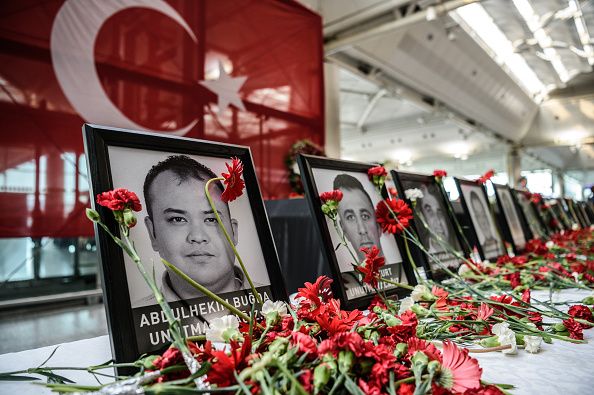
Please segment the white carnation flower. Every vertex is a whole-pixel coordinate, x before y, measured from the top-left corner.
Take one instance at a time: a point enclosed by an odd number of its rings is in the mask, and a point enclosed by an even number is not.
[[[414,304],[414,300],[410,297],[406,297],[401,300],[400,306],[398,314],[400,315],[407,311],[411,309],[411,308]]]
[[[556,244],[552,241],[550,240],[545,243],[545,246],[549,249],[553,248],[555,245]]]
[[[579,229],[579,225],[577,223],[573,223],[572,226],[572,230],[577,231]]]
[[[493,334],[497,335],[499,343],[503,346],[508,345],[512,347],[501,351],[504,354],[517,354],[517,346],[515,334],[509,327],[508,323],[503,322],[493,325],[492,330]]]
[[[530,353],[538,353],[540,350],[541,345],[542,341],[542,338],[538,336],[531,336],[525,335],[524,338],[525,346],[525,350]]]
[[[411,297],[413,301],[417,302],[422,300],[424,295],[430,292],[428,288],[424,285],[420,284],[415,286],[411,293]]]
[[[466,273],[471,272],[472,270],[467,264],[463,263],[458,269],[458,273],[461,277],[462,276]]]
[[[267,314],[272,313],[277,313],[280,315],[284,315],[288,313],[287,307],[285,303],[282,301],[277,301],[273,302],[273,301],[269,299],[267,300],[266,300],[262,306],[261,311],[262,315],[266,316]]]
[[[214,342],[226,342],[230,339],[236,334],[239,334],[239,321],[237,317],[233,315],[225,315],[227,316],[219,317],[215,318],[210,322],[209,327],[206,331],[205,335],[207,340]]]
[[[416,188],[413,188],[405,190],[405,195],[407,199],[413,202],[424,197],[423,193],[420,189]]]

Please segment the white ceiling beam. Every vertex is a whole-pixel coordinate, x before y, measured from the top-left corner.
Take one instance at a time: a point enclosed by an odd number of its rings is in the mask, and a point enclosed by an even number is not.
[[[408,16],[403,17],[371,28],[363,31],[344,35],[328,41],[324,46],[325,55],[327,56],[341,51],[346,48],[363,40],[386,34],[395,30],[405,28],[422,21],[435,19],[439,15],[443,15],[450,11],[468,4],[477,2],[479,0],[452,0],[447,2],[432,6]]]
[[[583,14],[580,3],[576,0],[569,0],[569,7],[573,10],[575,10],[574,16],[574,20],[577,32],[589,65],[592,66],[594,65],[594,49],[592,45],[592,39],[589,33],[587,26],[583,17]]]
[[[388,91],[382,88],[375,93],[368,103],[356,124],[357,130],[364,131],[363,127],[380,99],[386,95]]]
[[[401,7],[411,2],[411,0],[388,0],[371,6],[356,10],[356,11],[348,15],[329,22],[324,24],[323,29],[324,38],[336,34],[358,26],[367,21],[392,10],[396,10]],[[335,3],[340,4],[340,1]]]

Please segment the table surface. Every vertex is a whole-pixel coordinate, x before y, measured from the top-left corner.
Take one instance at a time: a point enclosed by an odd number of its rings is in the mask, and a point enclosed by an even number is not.
[[[516,388],[511,391],[512,394],[585,394],[594,393],[591,381],[594,370],[594,329],[584,330],[584,338],[588,340],[588,344],[574,344],[554,339],[553,344],[544,344],[539,354],[530,354],[520,349],[517,355],[505,355],[498,352],[472,355],[478,359],[483,370],[483,379],[489,382],[513,384]],[[61,344],[47,366],[64,366],[83,367],[103,363],[111,358],[109,339],[106,335],[94,338]],[[56,346],[51,346],[14,353],[0,355],[0,372],[19,370],[37,366],[49,356]],[[0,382],[0,394],[47,394],[52,393],[45,388],[25,382]],[[577,302],[592,293],[584,290],[565,290],[554,294],[553,300],[557,302],[566,301]],[[68,371],[56,371],[80,384],[96,385],[95,379],[86,372]],[[536,291],[532,296],[541,300],[548,299],[548,292]]]

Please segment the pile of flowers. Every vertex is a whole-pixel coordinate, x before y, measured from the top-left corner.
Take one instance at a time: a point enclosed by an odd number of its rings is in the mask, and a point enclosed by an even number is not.
[[[591,288],[594,284],[594,250],[591,230],[579,230],[556,235],[548,242],[531,240],[523,255],[501,257],[493,264],[465,259],[459,274],[450,272],[451,280],[438,285],[420,276],[409,250],[409,242],[424,248],[410,229],[416,199],[423,198],[420,190],[407,191],[406,196],[413,204],[412,208],[394,193],[376,205],[376,219],[383,232],[402,235],[409,259],[415,269],[418,285],[400,284],[380,277],[380,269],[386,263],[376,246],[363,249],[364,259],[360,263],[355,253],[349,250],[354,270],[361,272],[361,282],[376,290],[376,296],[366,311],[342,309],[340,301],[332,296],[330,278],[323,276],[299,289],[294,303],[267,300],[249,314],[239,311],[201,285],[188,278],[190,285],[228,308],[234,314],[213,319],[204,336],[186,338],[154,280],[146,271],[129,238],[129,229],[136,224],[135,212],[142,208],[134,192],[118,189],[98,195],[97,203],[110,209],[119,225],[121,238],[112,234],[95,210],[87,210],[87,216],[101,227],[133,260],[154,293],[169,323],[172,345],[161,355],[146,356],[130,364],[106,364],[81,369],[97,375],[99,370],[118,366],[137,367],[138,374],[105,385],[78,386],[44,365],[24,371],[1,373],[0,379],[27,380],[26,373],[48,376],[48,387],[57,392],[93,391],[103,394],[171,394],[184,393],[297,394],[415,395],[430,394],[503,394],[512,386],[484,382],[478,361],[469,354],[476,352],[516,353],[519,347],[530,353],[538,352],[543,341],[563,340],[578,343],[583,342],[583,330],[594,326],[592,296],[573,306],[565,313],[546,303],[531,300],[531,289],[555,286]],[[223,181],[225,188],[221,198],[231,202],[243,193],[242,164],[234,158],[226,173],[206,183],[205,194],[213,206],[208,187],[209,182]],[[338,190],[321,193],[320,204],[323,212],[333,224],[341,240],[340,247],[350,248],[338,224],[338,209],[344,193]],[[395,302],[377,288],[380,281],[411,290],[409,297]],[[387,172],[380,166],[369,169],[369,178],[381,192]],[[257,294],[238,254],[234,251],[255,295]],[[162,262],[185,279],[184,273],[167,261]],[[438,182],[447,174],[439,169],[433,174]],[[490,170],[479,181],[485,182],[494,174]]]
[[[478,264],[464,264],[460,271],[461,277],[479,286],[492,287],[496,285],[502,288],[510,288],[520,291],[524,289],[554,289],[575,288],[590,289],[594,287],[594,242],[590,228],[566,231],[553,235],[549,241],[535,239],[528,241],[523,253],[512,257],[505,255],[499,257],[496,262],[482,262]]]

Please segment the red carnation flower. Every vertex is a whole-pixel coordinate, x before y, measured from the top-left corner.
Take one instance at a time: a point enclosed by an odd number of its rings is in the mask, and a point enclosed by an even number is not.
[[[441,178],[447,176],[447,172],[445,170],[437,169],[433,171],[433,173],[434,177]]]
[[[360,249],[365,255],[365,260],[364,264],[356,267],[356,270],[363,274],[364,274],[363,282],[368,284],[372,286],[372,287],[376,287],[378,283],[379,269],[385,264],[385,260],[383,256],[379,256],[380,251],[375,245],[370,248],[366,248],[364,247]]]
[[[332,298],[331,284],[333,280],[325,276],[319,276],[315,283],[305,282],[305,283],[303,288],[298,288],[297,298],[302,298],[299,304],[300,307],[298,313],[300,316],[313,318],[318,312],[321,306],[326,302]]]
[[[594,323],[594,319],[592,311],[588,307],[584,305],[574,305],[568,310],[568,314],[573,317],[584,320]],[[584,324],[580,324],[582,328],[586,329],[590,327],[590,326]]]
[[[123,188],[117,188],[117,189],[101,193],[97,195],[96,202],[100,205],[108,208],[113,211],[122,211],[128,208],[134,211],[141,211],[142,207],[140,201],[135,193]]]
[[[531,202],[535,204],[539,204],[542,200],[542,195],[538,193],[532,193],[530,197]]]
[[[393,187],[389,187],[391,188],[388,188],[389,195],[393,198],[396,198],[398,195],[397,189]]]
[[[324,192],[320,194],[320,198],[323,203],[330,201],[340,202],[342,200],[343,196],[343,195],[342,191],[338,190],[332,190],[334,191]]]
[[[479,183],[484,184],[488,181],[495,175],[495,171],[492,169],[489,170],[477,180]]]
[[[211,366],[207,374],[207,379],[210,384],[214,384],[220,387],[224,387],[236,384],[235,374],[248,366],[248,356],[250,355],[251,347],[251,341],[250,336],[246,335],[242,344],[234,340],[230,341],[230,346],[231,350],[229,355],[224,351],[214,351],[213,354],[215,361]]]
[[[226,162],[226,166],[229,172],[230,173],[221,173],[224,179],[225,189],[222,194],[221,198],[223,202],[229,202],[234,200],[243,194],[245,183],[241,178],[243,171],[243,165],[241,161],[237,158],[232,158],[232,164],[230,165]]]
[[[386,177],[387,173],[386,169],[382,166],[376,166],[369,169],[368,170],[368,175],[369,179],[373,181],[373,176],[380,177]]]
[[[401,232],[404,228],[408,227],[413,218],[411,208],[401,199],[390,199],[390,198],[379,202],[376,207],[376,219],[378,223],[381,226],[384,233],[389,233],[393,234]]]
[[[291,339],[291,343],[297,347],[301,353],[307,353],[313,358],[315,358],[317,354],[317,345],[314,339],[310,336],[300,332],[292,332]]]
[[[382,166],[376,166],[369,169],[368,170],[368,176],[369,178],[373,183],[376,187],[381,188],[383,187],[387,173],[386,169]]]
[[[570,318],[568,319],[563,321],[563,324],[568,331],[571,339],[583,340],[583,332],[582,325],[578,322],[573,319],[574,318]]]

